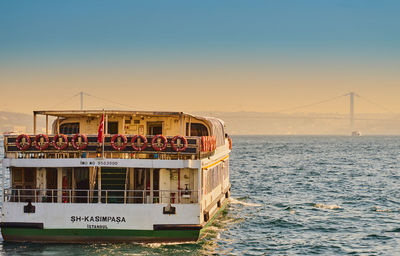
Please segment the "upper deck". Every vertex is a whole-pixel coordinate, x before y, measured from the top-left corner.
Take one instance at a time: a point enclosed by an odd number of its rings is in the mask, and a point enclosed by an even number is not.
[[[33,134],[24,136],[18,135],[4,135],[5,158],[51,158],[87,158],[154,159],[200,159],[212,155],[218,147],[224,146],[227,142],[223,122],[217,118],[213,118],[196,116],[181,112],[158,112],[136,111],[87,110],[83,111],[34,111],[33,118]],[[46,124],[46,130],[41,132],[37,132],[37,119],[40,115],[45,116]],[[98,143],[98,135],[99,125],[104,115],[104,143]],[[53,123],[48,123],[50,118],[54,119]],[[167,141],[162,141],[164,136]],[[182,137],[174,137],[178,135]]]

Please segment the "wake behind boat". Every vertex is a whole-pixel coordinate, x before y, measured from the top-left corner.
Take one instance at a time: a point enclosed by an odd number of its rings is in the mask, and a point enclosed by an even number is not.
[[[216,118],[202,117],[179,112],[96,111],[34,111],[34,133],[30,135],[25,134],[4,136],[3,183],[3,201],[1,225],[1,231],[5,241],[52,242],[72,243],[99,242],[124,242],[128,241],[149,242],[177,242],[198,240],[200,232],[227,204],[230,193],[229,168],[229,157],[231,141],[225,132],[224,122]],[[46,119],[46,132],[38,135],[36,125],[37,115],[44,115]],[[6,185],[5,172],[6,167],[10,173],[10,182]],[[55,119],[49,132],[49,116]]]

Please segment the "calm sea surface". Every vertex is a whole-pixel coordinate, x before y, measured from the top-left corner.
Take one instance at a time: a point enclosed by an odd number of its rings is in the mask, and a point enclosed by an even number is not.
[[[201,255],[205,254],[260,255],[348,255],[400,255],[400,137],[367,137],[301,136],[234,136],[233,141],[233,151],[231,157],[231,171],[232,195],[231,204],[220,218],[207,231],[207,236],[198,243],[186,244],[106,244],[84,245],[63,245],[0,243],[0,253],[7,255]]]

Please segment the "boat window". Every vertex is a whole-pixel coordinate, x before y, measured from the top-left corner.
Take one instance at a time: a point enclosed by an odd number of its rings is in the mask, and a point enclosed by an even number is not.
[[[200,123],[191,123],[191,127],[190,134],[192,136],[208,136],[208,130],[206,126]],[[189,135],[189,123],[186,123],[186,134]]]
[[[13,183],[22,183],[23,179],[23,169],[21,168],[15,168],[13,171],[12,175],[13,179]]]
[[[147,134],[150,135],[155,135],[162,134],[162,122],[147,122],[148,131]]]
[[[216,137],[217,141],[217,146],[220,146],[225,144],[225,135],[224,126],[221,120],[215,119],[211,119],[209,120],[212,124],[212,135]]]
[[[46,181],[47,189],[57,189],[57,169],[55,168],[46,168]]]
[[[81,167],[79,168],[74,168],[74,173],[75,187],[77,190],[75,193],[76,199],[75,197],[75,202],[78,203],[88,203],[87,199],[88,193],[86,190],[88,190],[90,186],[89,185],[89,168],[85,167]]]
[[[80,127],[78,122],[74,123],[65,123],[61,124],[59,129],[59,133],[64,134],[75,134],[79,133]]]
[[[36,168],[13,168],[12,171],[12,178],[13,184],[11,185],[15,188],[27,189],[31,189],[35,187],[36,178]]]
[[[118,122],[108,122],[108,134],[118,134]]]

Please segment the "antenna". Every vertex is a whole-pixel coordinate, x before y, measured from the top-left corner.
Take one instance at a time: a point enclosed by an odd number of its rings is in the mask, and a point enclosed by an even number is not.
[[[352,132],[354,129],[354,97],[355,93],[354,92],[350,92],[349,94],[350,98],[350,126]]]
[[[80,108],[82,111],[83,109],[83,98],[84,92],[80,92],[81,103]]]

